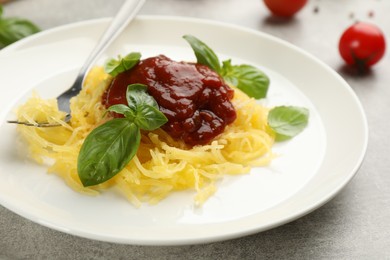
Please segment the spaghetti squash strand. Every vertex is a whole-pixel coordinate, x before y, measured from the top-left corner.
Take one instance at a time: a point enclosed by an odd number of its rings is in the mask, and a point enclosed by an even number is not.
[[[151,132],[142,132],[141,144],[137,154],[122,171],[106,183],[89,188],[83,187],[78,177],[77,170],[77,159],[80,148],[87,135],[95,128],[109,119],[105,114],[105,110],[100,101],[105,90],[111,79],[100,67],[95,67],[89,73],[85,81],[85,85],[79,95],[71,100],[72,122],[68,124],[62,121],[64,113],[58,110],[56,100],[44,100],[35,93],[24,105],[20,106],[17,112],[18,119],[30,122],[45,121],[53,121],[62,125],[55,129],[18,126],[18,130],[28,144],[31,157],[39,163],[46,163],[46,158],[52,158],[51,165],[48,170],[63,178],[66,183],[76,191],[90,195],[95,195],[108,188],[114,187],[136,207],[140,207],[143,201],[153,205],[168,196],[171,192],[188,189],[193,189],[196,193],[194,199],[196,205],[201,205],[212,195],[216,192],[216,181],[222,178],[224,174],[238,174],[249,173],[251,166],[266,166],[275,157],[271,150],[274,140],[267,127],[267,116],[268,110],[249,98],[239,90],[235,88],[235,95],[232,101],[237,111],[237,119],[230,125],[211,144],[189,148],[183,143],[174,139],[161,129]]]

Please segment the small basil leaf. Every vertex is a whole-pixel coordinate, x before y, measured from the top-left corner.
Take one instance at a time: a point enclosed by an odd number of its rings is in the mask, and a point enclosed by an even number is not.
[[[144,105],[139,107],[136,113],[137,113],[134,119],[134,123],[142,129],[145,130],[151,131],[156,129],[165,124],[168,120],[164,114],[161,111],[154,107],[149,105]]]
[[[123,69],[124,68],[120,68],[121,64],[120,60],[121,58],[121,56],[118,56],[118,60],[116,59],[111,59],[105,62],[104,67],[105,72],[109,74],[114,77],[119,74],[119,70]]]
[[[270,81],[266,74],[265,74],[257,68],[250,65],[242,64],[244,65],[231,65],[230,59],[223,62],[223,66],[221,74],[225,81],[232,85],[237,87],[249,96],[256,99],[260,99],[266,97],[269,87]]]
[[[132,122],[134,122],[134,120],[136,116],[135,112],[132,110],[130,109],[124,113],[124,115],[126,118]]]
[[[192,48],[197,59],[198,64],[199,63],[207,66],[213,70],[218,73],[220,73],[221,69],[221,67],[220,62],[217,56],[211,48],[209,47],[204,43],[195,37],[191,35],[184,35],[183,38],[189,43]]]
[[[128,112],[124,115],[131,120],[133,120],[135,124],[144,130],[154,130],[165,124],[168,120],[163,113],[159,110],[158,105],[154,98],[147,93],[147,86],[142,84],[133,84],[128,86],[126,96],[128,103],[129,108],[132,113]]]
[[[114,112],[120,114],[124,114],[130,110],[131,109],[127,106],[122,104],[118,104],[110,106],[107,110],[109,112]]]
[[[134,111],[136,111],[138,106],[148,105],[153,107],[158,108],[158,104],[157,103],[153,97],[147,93],[147,86],[142,84],[132,84],[128,86],[126,94],[126,98],[128,103],[128,106]]]
[[[24,19],[14,18],[2,18],[4,19],[0,19],[0,48],[4,47],[32,34],[39,32],[40,30],[36,25],[29,21]]]
[[[268,115],[268,124],[273,131],[275,132],[276,136],[276,141],[283,141],[291,138],[295,136],[301,132],[308,124],[309,110],[305,108],[301,107],[291,106],[279,106],[271,109]]]
[[[133,52],[125,56],[122,60],[122,64],[126,71],[127,70],[128,70],[135,66],[140,60],[141,56],[141,54],[137,52]]]
[[[137,52],[134,52],[130,53],[124,57],[118,56],[118,59],[112,59],[107,61],[104,67],[105,71],[109,74],[114,77],[123,72],[129,70],[135,66],[140,61],[141,55],[141,54]]]
[[[121,171],[135,155],[139,146],[141,136],[139,128],[135,124],[124,118],[119,119],[113,119],[94,129],[86,138],[81,148],[78,158],[78,166],[77,166],[79,178],[84,186],[89,186],[98,184],[107,181]]]

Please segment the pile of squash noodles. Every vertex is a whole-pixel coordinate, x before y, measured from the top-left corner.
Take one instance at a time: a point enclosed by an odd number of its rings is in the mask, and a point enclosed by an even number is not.
[[[184,190],[193,190],[195,205],[201,205],[212,195],[216,192],[216,182],[227,174],[231,175],[248,173],[252,167],[267,166],[274,157],[271,149],[274,142],[274,137],[267,124],[267,116],[269,109],[260,105],[236,88],[232,102],[237,112],[237,119],[231,124],[227,126],[224,132],[207,145],[188,147],[180,140],[175,140],[161,129],[150,132],[142,132],[141,143],[136,155],[123,170],[114,177],[106,182],[95,186],[84,187],[80,181],[77,171],[77,160],[80,148],[85,138],[94,128],[110,119],[105,108],[101,103],[101,98],[112,78],[105,73],[102,67],[94,67],[87,76],[82,91],[71,100],[72,119],[69,123],[63,122],[64,112],[58,111],[56,99],[48,100],[40,98],[35,92],[26,102],[17,109],[17,116],[19,121],[27,121],[32,123],[45,121],[62,124],[58,127],[49,127],[41,128],[18,125],[18,131],[28,144],[29,154],[36,162],[46,165],[49,173],[54,173],[63,178],[68,185],[76,191],[84,194],[95,195],[108,189],[117,190],[127,198],[134,206],[139,207],[144,202],[155,204],[173,192]]]

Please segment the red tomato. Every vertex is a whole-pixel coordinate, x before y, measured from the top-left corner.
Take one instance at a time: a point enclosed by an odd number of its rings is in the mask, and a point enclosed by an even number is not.
[[[347,64],[357,66],[361,69],[365,69],[373,65],[379,61],[383,56],[385,52],[386,43],[385,42],[385,38],[381,30],[375,25],[368,23],[362,22],[358,22],[346,29],[346,31],[342,35],[339,42],[339,50],[340,54]]]
[[[286,17],[290,17],[297,13],[300,9],[304,7],[307,2],[307,0],[264,0],[265,4],[272,13],[277,16]]]

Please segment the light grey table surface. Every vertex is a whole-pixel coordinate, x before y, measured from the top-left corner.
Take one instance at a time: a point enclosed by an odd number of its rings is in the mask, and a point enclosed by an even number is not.
[[[86,239],[63,233],[44,227],[23,218],[0,206],[0,259],[209,259],[390,259],[390,140],[389,136],[390,122],[389,118],[390,106],[390,59],[389,54],[366,75],[358,76],[344,67],[337,49],[338,40],[343,30],[356,20],[370,21],[379,25],[387,36],[387,40],[390,44],[390,0],[309,0],[309,4],[293,19],[287,22],[282,22],[271,17],[260,0],[148,0],[140,14],[185,16],[216,20],[262,31],[289,41],[319,58],[343,76],[357,94],[365,109],[368,120],[370,134],[368,148],[365,159],[356,176],[334,199],[315,211],[295,221],[267,231],[249,236],[231,240],[200,245],[176,246],[138,246],[108,243]],[[122,0],[19,0],[4,5],[4,15],[28,18],[38,24],[42,29],[46,29],[82,20],[113,16],[121,4]]]

